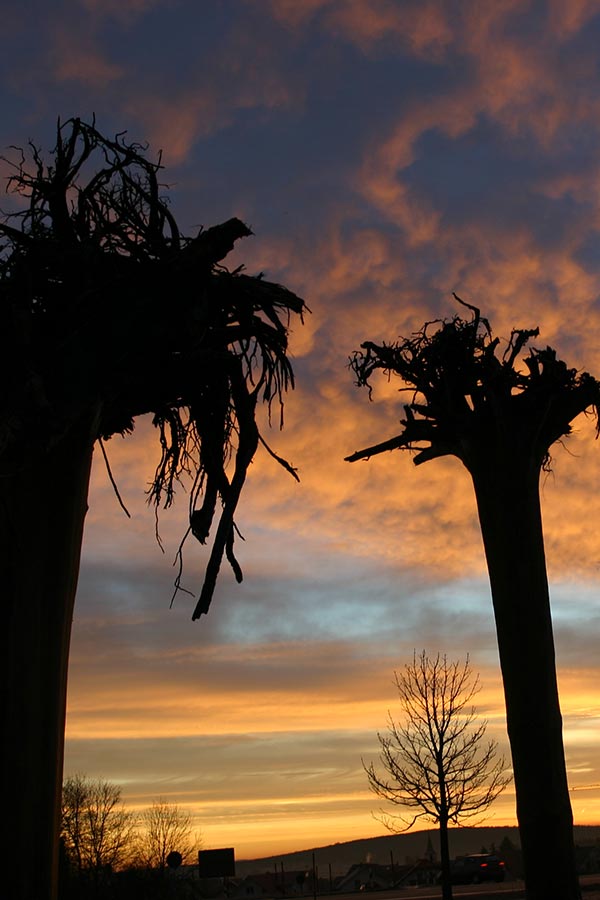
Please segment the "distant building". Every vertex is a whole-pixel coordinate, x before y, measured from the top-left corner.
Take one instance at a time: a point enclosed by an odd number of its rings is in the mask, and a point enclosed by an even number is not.
[[[389,890],[395,888],[407,886],[429,886],[437,884],[440,869],[439,865],[435,860],[435,853],[431,854],[434,858],[423,858],[407,864],[401,865],[396,864],[387,866],[370,863],[361,863],[351,866],[346,875],[339,879],[336,885],[337,892]]]
[[[438,883],[440,868],[439,863],[426,859],[421,858],[411,863],[396,867],[396,878],[393,887],[419,886],[432,886]]]
[[[337,882],[336,891],[345,892],[365,890],[384,890],[394,887],[395,877],[394,868],[397,872],[398,867],[386,866],[365,862],[352,865],[346,874]]]
[[[248,875],[242,879],[237,879],[234,887],[229,893],[230,900],[260,900],[260,898],[311,897],[314,891],[312,870],[307,871],[302,870],[298,871],[279,871]],[[330,892],[329,879],[317,878],[317,893],[321,894]]]
[[[435,863],[437,859],[437,856],[431,840],[431,835],[429,832],[426,849],[424,856],[424,859],[429,861],[431,863]]]

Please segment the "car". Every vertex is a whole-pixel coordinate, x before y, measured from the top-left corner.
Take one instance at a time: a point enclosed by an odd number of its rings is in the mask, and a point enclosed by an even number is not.
[[[505,863],[501,858],[494,854],[479,853],[462,856],[450,861],[450,871],[452,884],[476,884],[486,882],[503,882],[505,877]]]

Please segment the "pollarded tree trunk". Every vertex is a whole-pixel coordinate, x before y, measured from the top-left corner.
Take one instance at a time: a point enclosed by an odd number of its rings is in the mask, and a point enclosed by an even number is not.
[[[0,478],[0,541],[2,546],[0,578],[3,600],[2,652],[4,707],[2,718],[3,737],[2,802],[9,836],[6,844],[7,858],[2,877],[3,895],[14,900],[55,900],[66,701],[68,653],[91,465],[93,443],[88,424],[70,430],[65,438],[45,453],[38,453],[29,463]]]
[[[416,449],[415,464],[452,454],[461,460],[473,477],[490,578],[506,702],[528,900],[577,900],[580,896],[575,866],[572,818],[566,774],[539,496],[539,474],[552,446],[571,432],[571,423],[581,413],[591,409],[598,423],[600,408],[600,382],[587,372],[568,367],[552,347],[532,348],[523,359],[523,350],[539,329],[515,329],[502,344],[478,309],[454,295],[456,301],[471,311],[471,321],[458,317],[426,323],[420,331],[394,344],[363,343],[351,361],[359,385],[370,387],[370,377],[378,370],[399,375],[405,388],[414,392],[411,401],[406,405],[401,434],[350,455],[349,462],[394,449]]]
[[[243,274],[241,266],[230,272],[222,263],[238,240],[252,232],[236,217],[188,237],[180,231],[157,178],[162,165],[145,157],[143,145],[125,142],[123,132],[110,141],[77,117],[59,125],[50,163],[32,143],[15,163],[9,185],[19,196],[18,212],[0,220],[0,584],[4,593],[3,664],[6,701],[2,800],[14,823],[11,860],[3,872],[15,882],[8,891],[11,900],[49,900],[54,894],[68,647],[93,444],[97,440],[131,432],[138,417],[150,413],[159,432],[161,455],[149,495],[157,508],[171,505],[180,476],[190,476],[189,512],[191,533],[202,545],[216,531],[194,619],[208,611],[220,566],[226,558],[240,582],[243,574],[235,556],[235,512],[248,468],[259,442],[296,478],[295,469],[270,449],[258,431],[254,416],[259,399],[270,407],[280,404],[295,378],[286,352],[290,314],[302,315],[305,303],[281,285]]]
[[[539,495],[539,468],[526,453],[515,451],[496,452],[490,448],[469,466],[473,478],[491,586],[506,704],[508,733],[511,747],[517,800],[517,811],[525,871],[528,900],[577,900],[581,897],[576,871],[572,828],[573,822],[565,766],[561,716],[556,675],[553,637]]]
[[[136,418],[150,412],[160,435],[161,456],[150,493],[157,508],[171,505],[180,475],[191,476],[189,532],[203,545],[217,529],[194,619],[208,611],[219,569],[225,557],[241,582],[243,573],[235,557],[235,512],[248,467],[260,440],[254,416],[259,397],[269,408],[280,403],[295,379],[286,351],[290,314],[303,315],[304,302],[282,286],[226,268],[222,263],[239,239],[252,232],[236,217],[190,237],[180,231],[157,178],[162,165],[147,158],[141,145],[124,141],[124,132],[110,140],[76,117],[59,125],[50,163],[33,143],[14,163],[9,187],[20,196],[19,211],[0,220],[0,580],[4,603],[2,659],[5,692],[2,800],[13,826],[2,883],[10,900],[50,900],[55,896],[56,858],[69,637],[94,441],[133,431]],[[264,444],[273,457],[296,478],[295,469]]]

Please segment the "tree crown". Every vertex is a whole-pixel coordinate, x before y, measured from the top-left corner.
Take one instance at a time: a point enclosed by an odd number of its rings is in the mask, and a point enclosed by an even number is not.
[[[144,145],[126,141],[124,133],[108,140],[91,124],[76,118],[58,124],[56,145],[48,162],[32,142],[14,164],[8,188],[19,196],[20,208],[0,223],[0,318],[3,336],[0,369],[3,391],[0,407],[0,473],[35,463],[36,455],[68,438],[74,428],[86,427],[92,442],[132,431],[135,417],[150,412],[159,434],[161,456],[149,494],[157,508],[171,505],[178,480],[185,474],[191,475],[190,530],[202,544],[208,538],[219,500],[223,508],[195,618],[208,608],[224,552],[240,581],[242,576],[233,552],[234,514],[246,474],[259,442],[295,477],[295,469],[267,447],[254,417],[258,401],[279,404],[282,419],[284,393],[295,383],[286,350],[290,315],[304,315],[304,301],[282,286],[244,273],[241,266],[231,272],[221,263],[237,241],[252,231],[235,217],[190,237],[181,233],[158,177],[162,162],[149,159]]]
[[[389,713],[387,733],[377,733],[380,746],[380,770],[372,763],[364,765],[372,791],[386,801],[411,810],[411,817],[383,815],[384,824],[392,831],[408,830],[420,817],[442,823],[459,822],[483,813],[509,782],[504,759],[497,756],[497,745],[495,741],[484,742],[487,723],[478,719],[471,701],[479,689],[479,677],[473,675],[468,658],[462,663],[449,661],[445,655],[431,658],[424,651],[394,675],[403,719],[397,722]]]
[[[416,450],[415,465],[443,455],[456,455],[470,470],[483,450],[487,454],[494,445],[503,453],[514,452],[530,455],[536,465],[547,464],[551,444],[570,433],[573,417],[592,407],[597,421],[600,402],[600,383],[590,375],[567,366],[550,346],[540,350],[530,346],[528,356],[521,355],[531,340],[539,335],[539,328],[513,330],[504,348],[479,310],[454,295],[456,300],[471,311],[471,318],[454,317],[425,323],[422,329],[411,336],[390,344],[363,343],[349,361],[358,386],[366,386],[371,394],[371,377],[377,370],[400,377],[404,385],[401,389],[412,394],[412,399],[404,407],[403,430],[399,435],[354,453],[346,459],[353,462],[392,449]]]
[[[134,852],[137,818],[122,805],[120,787],[101,779],[90,779],[82,775],[75,775],[66,779],[63,785],[62,802],[61,832],[67,853],[79,873],[88,870],[100,870],[105,867],[118,868],[130,861]]]

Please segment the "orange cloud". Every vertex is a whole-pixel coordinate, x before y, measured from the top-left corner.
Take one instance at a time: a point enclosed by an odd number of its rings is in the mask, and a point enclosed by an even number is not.
[[[162,151],[165,165],[175,166],[186,160],[192,148],[199,139],[207,137],[225,125],[228,119],[228,112],[219,108],[218,98],[213,90],[200,87],[194,90],[184,89],[178,95],[167,98],[156,93],[148,94],[139,94],[125,105],[125,113],[138,121],[153,151]]]
[[[203,70],[191,76],[188,84],[177,84],[166,88],[154,82],[150,89],[144,84],[131,93],[122,106],[127,115],[140,123],[144,134],[153,149],[163,149],[165,166],[174,167],[186,161],[196,143],[227,127],[241,110],[273,110],[289,107],[301,101],[300,93],[281,76],[276,67],[277,54],[272,58],[268,48],[254,49],[249,46],[249,36],[236,33],[230,37],[230,46],[214,57],[206,67],[212,70],[209,79]],[[238,216],[244,211],[239,207]]]
[[[454,36],[444,6],[437,2],[409,2],[400,7],[394,2],[362,2],[358,0],[347,0],[332,5],[326,18],[327,24],[333,31],[340,31],[366,52],[372,51],[378,42],[397,42],[408,52],[416,56],[434,60],[443,57]]]
[[[600,10],[599,0],[574,0],[568,4],[563,3],[559,0],[548,0],[550,30],[560,38],[567,37],[581,30]]]
[[[69,30],[56,30],[52,55],[54,77],[60,82],[71,81],[78,82],[90,88],[104,88],[111,83],[123,78],[125,69],[120,65],[111,61],[96,48],[91,38],[75,33]]]
[[[442,55],[453,36],[444,4],[437,2],[406,2],[400,7],[391,0],[309,0],[301,5],[290,0],[269,0],[273,15],[280,22],[292,28],[301,28],[317,17],[325,30],[344,37],[357,45],[365,52],[371,52],[380,41],[399,43],[403,49],[423,57],[435,59]]]

